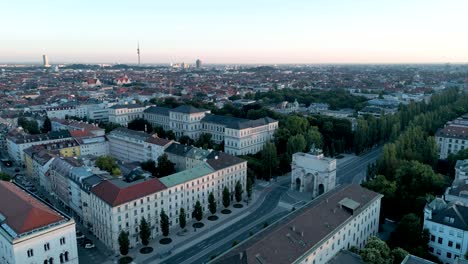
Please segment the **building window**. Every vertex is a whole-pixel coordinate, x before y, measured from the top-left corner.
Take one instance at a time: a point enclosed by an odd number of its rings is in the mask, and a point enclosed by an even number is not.
[[[443,243],[443,238],[441,237],[438,238],[438,243],[441,244]]]
[[[450,259],[452,256],[453,255],[449,252],[448,251],[446,255],[447,257],[448,258]]]
[[[435,242],[435,236],[433,235],[431,235],[430,240],[433,242]]]
[[[448,241],[448,245],[449,247],[453,247],[453,242],[452,241]]]
[[[46,251],[50,250],[50,245],[51,244],[47,243],[45,244],[44,245],[44,250]]]
[[[60,237],[60,244],[63,245],[66,243],[65,238],[66,237],[62,237],[61,239]]]
[[[461,244],[460,243],[456,243],[456,249],[460,249],[461,248]]]
[[[34,255],[33,249],[28,249],[27,252],[27,256],[29,257],[33,257]]]

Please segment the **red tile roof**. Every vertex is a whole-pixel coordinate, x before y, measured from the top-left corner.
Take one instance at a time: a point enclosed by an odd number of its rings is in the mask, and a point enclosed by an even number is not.
[[[90,132],[86,130],[85,131],[77,130],[69,130],[70,133],[72,137],[76,138],[91,137],[94,135]]]
[[[35,229],[64,220],[65,218],[55,211],[29,194],[12,183],[3,181],[0,181],[0,191],[1,195],[0,204],[0,213],[6,217],[6,224],[18,234],[26,233]]]
[[[155,193],[162,190],[166,189],[166,186],[162,183],[157,178],[153,178],[148,180],[142,180],[136,183],[126,183],[119,179],[113,180],[107,180],[102,182],[91,189],[91,192],[110,205],[114,207],[133,200]]]
[[[166,146],[168,144],[172,142],[172,140],[165,139],[156,137],[151,137],[147,139],[146,142],[162,146]]]

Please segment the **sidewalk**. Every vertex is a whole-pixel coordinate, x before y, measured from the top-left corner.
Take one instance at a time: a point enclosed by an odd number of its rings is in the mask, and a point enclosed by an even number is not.
[[[244,202],[240,202],[245,206],[242,208],[235,208],[231,205],[229,208],[233,213],[226,215],[221,213],[222,208],[218,208],[216,215],[220,218],[215,221],[208,220],[207,217],[211,215],[209,212],[205,212],[204,218],[201,222],[205,224],[205,226],[196,230],[191,226],[197,221],[192,221],[188,222],[186,228],[187,232],[185,234],[181,234],[181,229],[178,227],[171,230],[169,236],[172,240],[172,243],[165,245],[160,244],[159,241],[162,237],[161,236],[151,240],[149,245],[155,250],[148,254],[141,254],[139,251],[143,246],[132,249],[128,255],[134,259],[134,263],[139,263],[155,256],[160,256],[158,262],[161,262],[170,257],[185,250],[218,232],[226,227],[231,225],[242,219],[259,208],[271,188],[271,184],[259,188],[255,187],[252,198],[248,205]],[[115,263],[118,259],[114,258],[112,262],[105,262],[108,263]]]

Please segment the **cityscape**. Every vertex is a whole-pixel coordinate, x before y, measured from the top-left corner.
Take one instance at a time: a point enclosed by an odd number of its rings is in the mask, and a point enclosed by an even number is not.
[[[468,2],[449,0],[445,3],[395,0],[391,5],[380,1],[316,1],[216,3],[212,1],[161,3],[143,0],[133,3],[84,0],[76,3],[46,1],[40,4],[32,1],[5,3],[3,43],[0,47],[0,264],[96,263],[101,264],[416,264],[468,264],[468,40],[463,31],[468,22],[465,13]]]

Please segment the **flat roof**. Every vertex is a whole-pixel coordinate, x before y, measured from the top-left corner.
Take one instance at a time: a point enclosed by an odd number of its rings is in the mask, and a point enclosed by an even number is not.
[[[166,187],[170,187],[201,177],[206,175],[215,171],[215,170],[206,164],[202,164],[200,165],[195,167],[191,169],[186,170],[167,176],[159,179]]]

